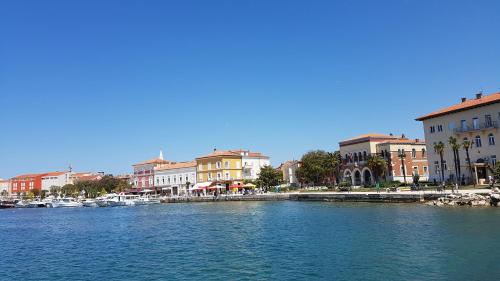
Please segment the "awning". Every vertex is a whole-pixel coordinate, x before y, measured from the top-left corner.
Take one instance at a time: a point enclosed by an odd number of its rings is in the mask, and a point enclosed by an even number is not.
[[[198,183],[194,185],[194,186],[189,189],[191,190],[200,190],[208,188],[211,184],[212,186],[212,182],[201,182],[203,183]]]
[[[251,183],[248,183],[246,184],[242,187],[247,188],[254,188],[257,186]]]

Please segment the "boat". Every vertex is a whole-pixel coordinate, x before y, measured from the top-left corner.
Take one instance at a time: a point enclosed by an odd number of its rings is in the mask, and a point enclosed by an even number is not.
[[[68,208],[81,207],[84,205],[72,198],[63,198],[61,199],[57,199],[53,200],[51,204],[53,208]]]
[[[84,207],[98,207],[98,205],[96,201],[97,200],[89,199],[85,199],[81,201],[81,202]]]
[[[135,205],[144,205],[157,204],[161,203],[159,198],[150,197],[146,196],[142,196],[134,200]]]
[[[139,195],[124,194],[122,193],[115,198],[112,199],[114,200],[108,200],[107,202],[109,207],[128,206],[134,206],[135,204],[135,200],[139,198]]]
[[[111,201],[118,201],[117,194],[113,193],[110,194],[107,194],[103,196],[97,197],[95,201],[98,207],[107,207],[109,206],[108,202]]]
[[[47,207],[46,202],[41,201],[37,200],[33,200],[35,201],[28,202],[27,205],[28,208],[45,208]]]
[[[18,201],[15,205],[15,208],[27,208],[29,203],[27,201],[23,201],[22,200]]]

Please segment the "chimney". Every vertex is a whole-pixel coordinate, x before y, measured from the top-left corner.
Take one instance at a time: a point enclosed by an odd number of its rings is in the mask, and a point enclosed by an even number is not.
[[[212,150],[215,152],[218,150],[215,148]]]
[[[415,142],[418,143],[419,141],[418,137],[417,139],[416,137]]]
[[[482,98],[482,91],[476,94],[476,99],[478,99]]]
[[[402,134],[401,137],[403,139],[405,139],[405,134]]]
[[[393,136],[393,133],[390,133],[390,136]]]
[[[462,97],[461,100],[462,103],[466,101],[468,99],[466,97]]]

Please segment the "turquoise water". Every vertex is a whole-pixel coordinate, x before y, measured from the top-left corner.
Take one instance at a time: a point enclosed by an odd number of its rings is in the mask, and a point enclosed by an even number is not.
[[[225,202],[219,203],[171,204],[119,208],[31,209],[0,210],[0,280],[273,280],[500,280],[500,208],[442,208],[411,204],[356,204],[289,202]]]

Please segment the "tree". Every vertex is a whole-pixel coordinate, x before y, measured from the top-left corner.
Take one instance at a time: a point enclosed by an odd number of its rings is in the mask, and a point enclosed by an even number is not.
[[[469,149],[470,149],[472,144],[471,143],[469,140],[465,139],[462,144],[463,147],[466,152],[466,160],[468,167],[468,169],[470,174],[470,178],[475,186],[475,181],[473,177],[471,161],[470,162]]]
[[[404,149],[401,149],[398,155],[399,159],[400,157],[402,172],[404,180],[404,185],[406,185],[406,167],[405,162],[406,154]]]
[[[330,173],[334,168],[332,157],[330,157],[328,153],[322,150],[317,150],[315,151],[311,151],[303,155],[301,161],[301,166],[297,170],[296,176],[302,183],[306,183],[316,185],[324,183]]]
[[[448,141],[453,152],[454,162],[455,172],[457,176],[456,179],[456,183],[459,184],[460,184],[461,171],[460,170],[460,165],[459,150],[461,146],[457,141],[457,139],[451,136],[450,135],[449,141]]]
[[[257,180],[258,185],[264,189],[266,191],[271,187],[276,186],[280,184],[282,180],[282,176],[281,172],[268,165],[267,165],[263,167],[262,167]]]
[[[497,164],[494,170],[494,176],[495,178],[500,180],[500,165],[498,164]]]
[[[434,148],[437,154],[438,153],[440,157],[441,177],[441,181],[444,182],[444,166],[443,159],[444,147],[445,147],[443,143],[441,141],[437,143],[434,143]]]
[[[61,187],[55,186],[51,186],[49,191],[50,195],[55,196],[53,197],[58,197],[61,192]]]
[[[33,192],[32,191],[28,191],[25,196],[26,196],[26,198],[31,200],[34,199],[35,196]]]
[[[31,192],[35,198],[37,198],[41,195],[41,191],[38,189],[35,188],[31,190]]]
[[[329,179],[335,179],[335,183],[339,184],[338,183],[338,181],[340,177],[340,173],[342,161],[341,156],[339,151],[334,151],[336,152],[327,152],[327,154],[325,160],[325,167],[327,171],[327,175]]]
[[[385,173],[387,166],[385,159],[378,155],[373,155],[368,157],[367,161],[367,165],[373,173],[375,178],[375,182],[379,183],[379,178]]]

